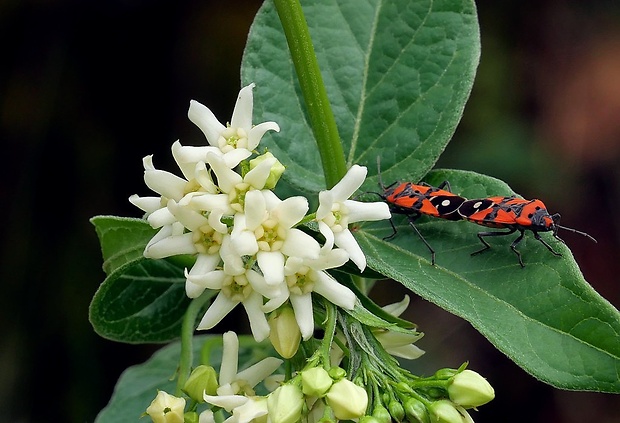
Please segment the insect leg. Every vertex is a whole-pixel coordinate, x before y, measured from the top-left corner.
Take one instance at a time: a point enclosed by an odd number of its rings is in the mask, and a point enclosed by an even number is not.
[[[534,232],[534,235],[535,239],[539,240],[550,252],[556,256],[562,256],[562,254],[555,251],[547,242],[543,240],[537,232]],[[564,241],[558,237],[556,236],[555,238],[559,239],[563,244],[564,242]]]
[[[472,256],[475,255],[479,254],[491,248],[490,244],[488,244],[484,238],[485,237],[500,236],[504,236],[509,235],[515,232],[517,228],[512,228],[507,232],[481,232],[477,234],[477,235],[480,240],[485,246],[485,247],[478,251],[471,253]]]
[[[520,234],[513,242],[510,247],[515,253],[517,255],[519,262],[520,266],[523,268],[525,267],[524,263],[523,263],[521,254],[516,248],[516,247],[522,240],[524,236],[525,232],[523,229],[520,229]],[[517,229],[514,229],[513,227],[513,231]]]
[[[392,239],[396,236],[397,232],[396,226],[394,224],[392,218],[390,218],[389,221],[393,230],[393,233],[383,238],[384,241],[388,241]],[[407,215],[407,217],[411,225],[414,226],[411,224],[421,216],[420,213],[414,212],[414,213]]]
[[[431,254],[431,263],[434,267],[435,263],[435,251],[425,239],[414,224],[414,222],[419,216],[420,215],[416,216],[409,215],[407,216],[410,225],[429,250]]]
[[[448,180],[443,181],[437,188],[442,189],[446,188],[444,189],[447,191],[452,193],[450,184]]]

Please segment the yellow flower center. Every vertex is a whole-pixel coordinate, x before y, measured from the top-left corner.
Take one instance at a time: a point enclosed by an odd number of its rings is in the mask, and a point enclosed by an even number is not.
[[[238,184],[230,191],[229,196],[229,201],[231,206],[236,212],[240,213],[244,213],[245,198],[246,194],[252,187],[248,184],[244,182]]]
[[[235,149],[240,148],[248,148],[248,140],[246,131],[242,128],[235,128],[228,126],[221,134],[218,140],[218,145],[222,152],[226,153]]]
[[[225,278],[223,283],[221,292],[228,297],[233,301],[241,302],[248,298],[252,292],[252,288],[246,276],[244,275],[230,276],[230,275]]]
[[[315,271],[306,266],[302,266],[296,273],[292,275],[286,276],[287,285],[291,294],[301,295],[313,291],[314,287],[317,277]]]
[[[280,226],[277,220],[273,219],[267,219],[253,232],[257,240],[258,244],[260,250],[268,252],[273,251],[278,251],[282,248],[286,235],[286,229]]]
[[[192,232],[192,240],[198,252],[204,254],[216,254],[220,249],[223,238],[223,234],[216,231],[211,227],[206,225],[199,228],[199,230]]]

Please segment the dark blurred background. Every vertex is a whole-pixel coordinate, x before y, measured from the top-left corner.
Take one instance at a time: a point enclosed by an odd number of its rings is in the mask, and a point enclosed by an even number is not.
[[[144,361],[157,347],[124,345],[102,339],[93,332],[87,319],[88,302],[103,279],[98,241],[88,218],[98,214],[140,216],[126,199],[133,193],[147,194],[142,179],[141,157],[154,152],[157,168],[173,169],[168,148],[178,137],[188,144],[202,143],[202,133],[185,118],[190,98],[206,103],[221,119],[229,118],[239,87],[239,65],[247,32],[260,1],[126,0],[91,2],[72,0],[0,1],[0,136],[6,161],[1,168],[2,218],[0,245],[2,293],[0,297],[0,422],[91,422],[110,397],[116,379],[125,367]],[[600,241],[596,246],[566,235],[588,281],[614,305],[620,305],[620,293],[615,276],[620,272],[619,248],[620,173],[620,4],[616,1],[478,1],[484,51],[474,90],[462,123],[439,165],[483,172],[503,179],[524,196],[544,198],[551,211],[561,211],[564,224],[589,232]],[[428,335],[420,344],[427,352],[424,366],[457,366],[464,360],[491,380],[498,398],[473,416],[476,422],[617,422],[620,414],[619,396],[559,391],[535,380],[498,352],[467,323],[420,299],[414,299],[411,316]],[[400,298],[381,298],[382,303]]]

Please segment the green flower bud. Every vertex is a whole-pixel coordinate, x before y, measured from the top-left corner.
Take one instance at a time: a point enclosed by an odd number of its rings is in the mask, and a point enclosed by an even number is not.
[[[416,398],[410,397],[404,403],[404,408],[407,418],[410,423],[430,423],[430,418],[428,412],[425,405],[420,401]]]
[[[184,419],[184,410],[186,402],[184,398],[179,398],[169,394],[164,391],[159,391],[156,397],[145,411],[150,416],[154,423],[183,423]]]
[[[212,366],[200,365],[194,369],[187,380],[184,385],[183,390],[190,398],[199,403],[204,403],[204,398],[203,396],[205,392],[209,395],[216,395],[216,391],[218,387],[217,377],[215,369]]]
[[[457,374],[459,370],[448,368],[444,368],[436,371],[435,376],[434,374],[435,379],[442,380],[446,380],[451,378]]]
[[[388,405],[388,409],[392,418],[398,422],[402,422],[404,420],[405,414],[404,408],[400,402],[396,400],[391,400]]]
[[[266,189],[274,189],[281,176],[284,173],[285,169],[284,165],[276,159],[274,164],[272,166],[268,177],[264,187]],[[275,158],[271,152],[267,152],[262,155],[250,160],[250,169],[253,169],[266,159]]]
[[[428,411],[429,411],[431,423],[463,423],[463,418],[461,414],[456,409],[451,401],[447,400],[440,400],[431,404]]]
[[[268,414],[272,423],[296,423],[300,421],[301,417],[302,408],[304,404],[302,391],[298,386],[291,384],[286,384],[279,387],[268,396],[267,401]]]
[[[381,423],[378,419],[372,416],[366,415],[359,419],[359,423]]]
[[[276,350],[283,358],[287,359],[293,357],[297,351],[301,340],[301,333],[292,308],[288,306],[284,306],[279,310],[273,313],[269,320],[270,331],[269,338],[272,344]]]
[[[184,423],[199,423],[199,416],[197,412],[186,412],[184,415]]]
[[[479,374],[473,371],[467,369],[455,375],[449,383],[447,390],[450,398],[453,402],[465,408],[474,408],[485,404],[492,400],[495,395],[493,387]]]
[[[326,370],[320,367],[315,367],[301,372],[302,386],[303,392],[306,396],[317,397],[323,397],[333,384],[333,381]]]
[[[351,381],[343,378],[333,384],[326,395],[327,403],[332,409],[336,418],[340,420],[348,420],[358,418],[365,414],[368,404],[368,395],[365,389],[357,385]]]
[[[372,416],[376,418],[380,423],[391,423],[392,419],[392,418],[387,408],[386,408],[382,405],[377,405],[374,409],[372,413]]]
[[[328,372],[331,378],[335,381],[339,380],[345,377],[347,372],[343,369],[339,367],[332,367]]]

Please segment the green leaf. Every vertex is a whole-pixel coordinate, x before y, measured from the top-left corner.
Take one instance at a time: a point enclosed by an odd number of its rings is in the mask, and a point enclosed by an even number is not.
[[[483,246],[475,234],[489,230],[466,221],[452,222],[434,218],[420,218],[415,225],[437,253],[437,266],[430,266],[430,253],[405,220],[395,217],[398,234],[390,242],[382,239],[393,232],[388,222],[363,225],[357,232],[357,239],[367,256],[370,267],[398,281],[422,297],[467,320],[499,349],[536,378],[560,388],[610,392],[620,392],[620,313],[585,282],[567,246],[557,241],[549,233],[541,235],[562,257],[554,256],[528,232],[519,247],[526,267],[521,269],[515,254],[508,247],[517,235],[489,239],[492,248],[479,255],[469,256]],[[471,172],[443,170],[432,172],[426,181],[437,186],[442,180],[449,180],[455,193],[471,198],[512,194],[507,185],[498,180]],[[591,242],[585,238],[572,234],[566,237],[568,243]]]
[[[96,332],[103,337],[120,342],[135,343],[152,343],[167,342],[179,337],[184,314],[191,300],[185,295],[185,279],[182,268],[166,260],[153,260],[141,259],[114,271],[102,284],[94,296],[90,306],[90,320]]]
[[[150,226],[145,220],[112,216],[96,216],[91,219],[91,223],[95,226],[96,231],[100,241],[104,260],[103,268],[106,274],[109,275],[120,267],[132,262],[143,258],[143,251],[148,241],[154,236],[157,231]]]
[[[176,342],[159,350],[145,363],[131,367],[124,371],[118,381],[113,394],[109,403],[97,416],[96,423],[131,423],[140,422],[139,418],[145,411],[157,394],[157,390],[163,390],[171,394],[175,391],[176,383],[173,379],[178,365],[180,352],[180,344]],[[207,364],[213,366],[218,372],[221,361],[221,335],[215,336],[196,336],[193,340],[193,347],[194,367],[200,364]],[[253,339],[246,343],[246,337],[240,336],[239,363],[239,369],[247,368],[249,363],[254,363],[265,357],[266,348],[257,347]],[[211,348],[209,362],[201,362],[201,350],[207,341],[212,346],[219,342],[219,346]]]
[[[377,0],[320,0],[304,3],[304,10],[330,101],[335,115],[348,163],[366,164],[374,169],[377,156],[381,156],[387,174],[392,176],[395,168],[408,170],[413,180],[419,179],[431,169],[448,142],[460,118],[471,89],[480,52],[478,27],[475,7],[473,1],[433,0],[395,0],[388,2]],[[294,186],[304,191],[317,192],[325,187],[320,161],[281,26],[271,1],[266,1],[256,17],[251,29],[242,64],[243,83],[256,82],[254,109],[257,123],[272,119],[281,125],[281,133],[265,136],[262,146],[267,146],[287,168],[284,176]]]

